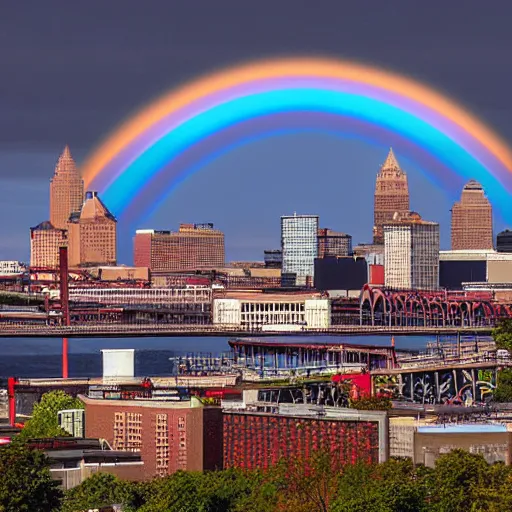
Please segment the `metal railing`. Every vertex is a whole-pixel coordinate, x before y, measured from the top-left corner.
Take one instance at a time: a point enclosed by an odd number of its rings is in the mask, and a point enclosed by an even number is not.
[[[228,335],[237,333],[244,334],[255,334],[268,336],[277,335],[285,335],[290,336],[324,334],[340,335],[347,334],[400,334],[405,335],[454,334],[458,333],[471,334],[491,332],[489,327],[431,327],[417,326],[399,327],[377,326],[333,326],[326,328],[305,328],[299,331],[287,331],[283,330],[263,331],[259,328],[245,328],[240,326],[226,325],[162,324],[136,323],[132,324],[110,323],[91,323],[81,325],[64,326],[60,325],[53,326],[21,323],[0,323],[0,337],[17,336],[53,336],[58,337],[75,336],[86,337],[90,335],[112,334],[127,335],[173,334],[180,333],[203,335]]]

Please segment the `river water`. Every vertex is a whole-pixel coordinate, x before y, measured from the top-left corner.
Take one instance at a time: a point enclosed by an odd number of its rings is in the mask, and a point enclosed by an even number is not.
[[[215,354],[229,351],[228,338],[200,337],[181,337],[157,338],[143,338],[69,339],[69,377],[96,377],[102,375],[102,366],[101,349],[116,349],[126,348],[135,349],[135,375],[140,376],[156,376],[169,375],[171,371],[170,357],[184,355],[188,352],[209,352]],[[61,352],[62,340],[45,338],[0,338],[0,380],[11,376],[33,378],[57,378],[61,376]],[[381,345],[390,345],[390,336],[344,336],[340,337],[326,336],[309,337],[292,338],[282,337],[278,339],[284,343],[291,340],[300,342],[313,341],[342,341],[346,343]],[[422,350],[431,338],[425,337],[395,336],[396,347],[400,349]]]

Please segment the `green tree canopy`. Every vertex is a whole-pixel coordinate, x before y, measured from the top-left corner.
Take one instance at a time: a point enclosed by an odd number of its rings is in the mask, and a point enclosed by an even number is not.
[[[420,512],[429,510],[426,505],[427,489],[426,483],[429,471],[424,468],[415,469],[411,460],[407,459],[392,460],[382,464],[368,465],[360,463],[353,466],[347,466],[340,477],[337,498],[332,507],[332,512]]]
[[[62,491],[58,488],[58,483],[51,478],[48,459],[42,452],[30,449],[20,443],[13,443],[0,449],[0,512],[52,512],[60,509],[60,501],[62,497]]]
[[[266,512],[274,509],[274,505],[276,501],[276,488],[264,480],[261,472],[244,472],[240,470],[229,469],[223,471],[199,473],[180,471],[168,477],[153,480],[150,484],[145,486],[143,493],[144,504],[137,510],[141,512]]]
[[[493,329],[492,334],[494,340],[498,349],[502,349],[510,351],[512,354],[512,319],[507,318],[503,318],[498,322],[497,326]]]
[[[19,435],[20,439],[24,440],[32,438],[43,438],[65,436],[70,435],[58,425],[58,413],[60,410],[73,409],[83,409],[84,405],[78,398],[74,398],[61,390],[56,390],[44,394],[40,402],[35,404],[32,417],[27,422]]]
[[[502,464],[489,465],[482,455],[471,454],[461,449],[457,449],[441,457],[437,460],[431,484],[431,510],[442,512],[489,512],[511,510],[506,507],[507,499],[510,506],[510,501],[505,491],[510,492],[510,482],[511,474],[510,469]]]
[[[62,512],[73,512],[110,506],[116,504],[120,504],[129,507],[134,500],[134,496],[136,485],[121,481],[114,475],[107,473],[98,472],[85,480],[79,485],[67,491],[62,506]]]

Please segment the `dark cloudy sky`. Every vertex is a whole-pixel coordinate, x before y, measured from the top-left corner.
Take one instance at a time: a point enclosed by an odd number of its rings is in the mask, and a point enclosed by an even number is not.
[[[508,0],[457,0],[428,2],[408,0],[258,0],[90,0],[83,2],[27,0],[0,3],[0,177],[2,185],[0,259],[29,259],[28,227],[48,218],[48,181],[61,148],[68,143],[79,164],[109,130],[157,95],[188,80],[221,67],[263,57],[311,54],[348,58],[382,66],[436,86],[469,108],[511,141],[512,71],[510,64],[512,3]],[[279,246],[279,216],[293,212],[320,213],[322,225],[352,233],[355,243],[371,239],[373,181],[387,150],[359,140],[335,139],[319,134],[301,134],[257,142],[222,157],[185,182],[142,227],[175,229],[179,222],[214,222],[225,231],[229,259],[260,259],[262,249]],[[452,199],[434,186],[417,168],[397,155],[409,175],[412,207],[426,218],[440,222],[444,247],[449,245],[449,210]],[[126,237],[120,240],[120,261],[131,263],[131,241]],[[349,185],[358,189],[359,194],[350,193]]]

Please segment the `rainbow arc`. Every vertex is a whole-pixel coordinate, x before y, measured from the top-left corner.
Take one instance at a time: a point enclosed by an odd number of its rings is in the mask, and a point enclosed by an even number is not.
[[[506,143],[486,125],[452,100],[427,86],[403,76],[372,67],[346,61],[318,58],[293,58],[255,62],[218,72],[192,82],[157,99],[119,127],[88,159],[83,170],[86,187],[97,189],[116,216],[136,217],[155,203],[155,193],[162,197],[169,193],[187,176],[203,167],[206,162],[235,147],[259,138],[297,131],[324,131],[336,134],[354,134],[381,143],[388,142],[428,173],[442,186],[448,186],[454,176],[480,181],[505,220],[512,221],[512,210],[508,207],[512,184],[512,152]]]

